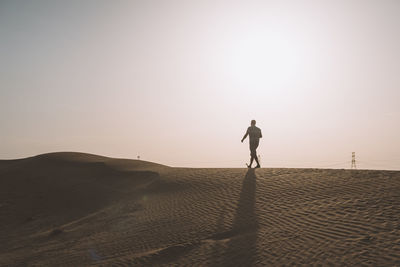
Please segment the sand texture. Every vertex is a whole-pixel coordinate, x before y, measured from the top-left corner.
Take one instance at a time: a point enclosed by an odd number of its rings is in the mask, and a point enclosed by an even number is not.
[[[80,153],[52,153],[25,159],[0,161],[0,266],[88,266],[92,265],[109,266],[253,266],[308,265],[316,264],[339,266],[400,266],[400,172],[391,171],[313,169],[207,169],[173,168],[144,161],[115,159]]]

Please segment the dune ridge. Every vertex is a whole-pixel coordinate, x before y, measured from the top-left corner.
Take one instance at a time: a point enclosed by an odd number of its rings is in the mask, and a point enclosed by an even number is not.
[[[65,152],[45,154],[25,159],[0,161],[0,266],[27,265],[48,266],[61,265],[65,266],[112,265],[122,266],[195,265],[218,266],[254,266],[300,264],[389,266],[400,265],[400,171],[311,169],[209,169],[173,168],[154,163],[127,159],[116,159],[81,153]]]

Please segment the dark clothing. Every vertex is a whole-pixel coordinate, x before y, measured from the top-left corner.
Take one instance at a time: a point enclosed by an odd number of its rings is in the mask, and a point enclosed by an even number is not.
[[[255,126],[251,126],[249,127],[248,127],[245,137],[249,136],[249,143],[250,147],[251,157],[256,157],[256,149],[257,149],[259,144],[259,140],[262,136],[261,129]]]
[[[250,155],[253,157],[256,157],[256,150],[258,147],[259,143],[259,139],[255,139],[255,140],[250,139],[249,146],[250,144],[250,153],[251,151]]]
[[[260,137],[261,139],[262,137],[261,129],[255,126],[252,126],[248,127],[248,128],[245,136],[249,135],[250,142],[252,141],[256,141],[256,139],[258,143]]]
[[[242,143],[246,137],[249,136],[250,154],[251,158],[250,159],[250,164],[246,164],[248,168],[252,168],[251,167],[253,160],[256,160],[257,166],[254,168],[260,168],[259,160],[258,159],[256,149],[257,149],[259,144],[259,140],[262,136],[261,131],[262,130],[255,126],[255,121],[252,121],[252,126],[248,127],[247,131],[246,132],[241,141]]]

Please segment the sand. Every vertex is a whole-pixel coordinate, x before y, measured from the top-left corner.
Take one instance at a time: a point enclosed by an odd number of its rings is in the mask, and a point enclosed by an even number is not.
[[[314,265],[359,266],[400,266],[400,171],[309,169],[211,169],[173,168],[153,163],[135,160],[115,159],[80,153],[52,153],[24,159],[0,161],[0,266],[156,266],[160,265],[207,266],[245,266]]]

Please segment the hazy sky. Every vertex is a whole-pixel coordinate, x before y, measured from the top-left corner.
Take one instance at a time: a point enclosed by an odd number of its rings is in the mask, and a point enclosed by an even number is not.
[[[289,1],[148,1],[8,1],[0,0],[0,159],[20,158],[53,151],[79,151],[114,157],[140,158],[173,166],[210,167],[242,167],[249,158],[248,144],[239,143],[251,120],[255,118],[264,135],[258,151],[263,167],[350,167],[351,152],[355,150],[359,168],[400,169],[400,0]]]

